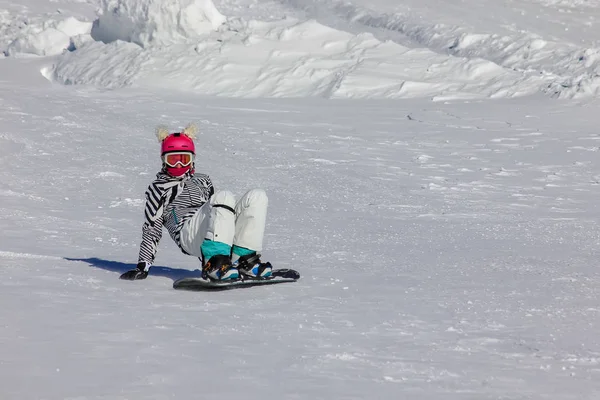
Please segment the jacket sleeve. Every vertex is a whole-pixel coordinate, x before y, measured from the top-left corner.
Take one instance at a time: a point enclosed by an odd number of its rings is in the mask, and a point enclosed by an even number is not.
[[[214,188],[212,182],[210,178],[207,178],[207,187],[209,191],[209,199],[210,201],[210,197],[214,194]]]
[[[162,236],[163,218],[161,214],[156,220],[153,225],[147,222],[144,223],[142,227],[142,240],[139,253],[138,262],[146,262],[146,267],[147,269],[153,264],[160,240]]]
[[[142,229],[142,240],[139,252],[138,262],[146,262],[146,270],[153,264],[160,240],[162,236],[163,219],[162,206],[162,200],[159,192],[158,194],[154,185],[150,185],[145,194],[146,198],[145,211],[145,220]]]
[[[209,201],[211,197],[214,193],[214,189],[213,184],[209,176],[207,175],[203,175],[201,179],[202,185],[206,188],[208,197],[207,201]]]

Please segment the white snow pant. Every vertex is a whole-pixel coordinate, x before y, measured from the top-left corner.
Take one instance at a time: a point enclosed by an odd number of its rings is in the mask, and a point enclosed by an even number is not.
[[[220,191],[214,194],[209,201],[198,210],[195,215],[184,223],[180,234],[181,246],[190,255],[202,257],[201,246],[205,239],[221,242],[230,246],[234,245],[258,252],[262,251],[268,203],[268,197],[263,189],[253,189],[245,193],[237,203],[234,196],[230,191]],[[231,210],[236,210],[234,214]]]

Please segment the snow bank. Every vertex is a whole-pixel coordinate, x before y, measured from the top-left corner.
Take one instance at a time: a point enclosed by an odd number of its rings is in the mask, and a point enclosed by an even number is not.
[[[440,2],[416,0],[405,2],[400,6],[396,2],[357,0],[350,2],[342,0],[317,1],[313,0],[281,0],[303,11],[309,16],[333,15],[351,22],[355,29],[376,29],[408,40],[420,47],[462,58],[483,59],[504,69],[518,72],[523,82],[541,82],[535,90],[559,98],[577,98],[600,95],[600,59],[595,55],[600,52],[594,39],[598,34],[593,30],[586,31],[580,28],[594,26],[585,19],[594,19],[592,11],[598,8],[598,2],[571,0],[566,1],[550,0],[534,2],[520,2],[518,7],[508,7],[502,2],[472,0],[464,2],[462,7],[443,6]],[[516,87],[505,92],[497,91],[496,96],[501,97],[528,94],[532,88],[528,87],[523,91]],[[568,15],[576,9],[582,14],[578,17],[571,17],[565,20],[561,15]],[[404,7],[404,12],[395,11],[400,7]],[[515,24],[517,19],[520,23],[520,29]],[[423,14],[419,15],[415,11],[420,9]]]
[[[530,79],[485,60],[452,57],[435,53],[427,49],[411,49],[390,41],[382,42],[369,33],[353,34],[322,25],[314,20],[303,21],[290,18],[273,22],[232,20],[217,32],[204,36],[197,43],[174,46],[126,47],[121,40],[108,49],[99,43],[88,43],[76,52],[64,55],[56,65],[52,79],[62,83],[83,83],[115,87],[124,86],[157,87],[192,91],[205,94],[235,97],[309,97],[342,98],[399,98],[430,97],[434,99],[500,97],[536,93],[540,84],[539,79]]]
[[[6,55],[11,56],[23,53],[41,56],[47,56],[60,54],[68,49],[74,49],[76,44],[81,44],[91,39],[90,34],[92,23],[80,21],[73,17],[57,20],[50,19],[38,24],[25,25],[16,38],[7,47],[5,51]]]
[[[92,32],[94,39],[107,43],[119,40],[136,43],[143,47],[154,44],[161,45],[169,44],[190,38],[194,38],[214,30],[223,24],[226,19],[216,8],[211,0],[102,0],[102,9],[101,14],[94,24]]]
[[[359,33],[352,33],[326,26],[312,19],[249,20],[242,17],[226,19],[210,0],[101,0],[101,13],[90,32],[96,42],[88,42],[49,31],[42,39],[60,44],[46,54],[62,50],[66,39],[75,52],[62,54],[52,71],[46,69],[44,76],[63,84],[92,84],[115,88],[124,86],[153,87],[193,91],[204,94],[235,97],[407,98],[426,97],[436,100],[515,97],[544,92],[556,97],[600,96],[600,57],[595,49],[584,49],[564,41],[553,41],[525,32],[482,33],[460,26],[428,23],[410,15],[379,10],[376,4],[365,6],[334,0],[315,2],[311,0],[283,0],[305,10],[310,15],[331,14],[348,19]],[[32,51],[50,46],[22,42],[14,51]],[[375,28],[386,32],[382,37],[396,39],[384,41],[369,33],[359,32]]]
[[[75,52],[66,53],[58,60],[58,67],[51,71],[43,70],[43,75],[50,80],[59,82],[66,85],[87,84],[110,88],[116,88],[128,86],[132,84],[136,74],[141,70],[141,65],[148,59],[142,48],[135,44],[119,41],[108,44],[92,41],[85,44]]]

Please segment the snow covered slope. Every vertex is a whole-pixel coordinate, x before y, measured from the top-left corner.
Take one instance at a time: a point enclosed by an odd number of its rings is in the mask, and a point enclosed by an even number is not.
[[[152,1],[0,0],[0,141],[0,399],[247,399],[594,400],[600,398],[599,275],[600,215],[599,103],[595,90],[598,1],[370,1],[334,2],[231,0],[210,2],[186,0]],[[142,282],[123,282],[116,278],[136,263],[143,212],[143,191],[160,165],[154,129],[159,123],[177,129],[192,121],[200,125],[198,170],[209,174],[217,187],[240,194],[249,187],[263,187],[271,197],[264,257],[276,266],[300,269],[304,278],[293,284],[217,293],[188,293],[171,290],[174,279],[198,274],[199,261],[181,254],[165,235],[150,277]]]
[[[317,398],[392,399],[403,397],[465,399],[594,399],[598,394],[598,289],[597,248],[600,238],[598,137],[594,107],[567,106],[548,100],[440,105],[425,102],[291,101],[200,99],[179,94],[45,89],[3,90],[0,157],[2,232],[0,283],[1,350],[0,383],[7,398],[165,399],[194,397],[200,390],[207,399]],[[217,186],[241,193],[249,184],[267,189],[271,206],[265,255],[277,266],[299,268],[305,277],[290,286],[221,293],[181,293],[170,289],[174,279],[198,273],[198,261],[182,254],[165,237],[152,276],[144,282],[120,282],[117,275],[134,265],[139,242],[144,188],[159,164],[152,128],[158,120],[180,127],[192,118],[200,121],[201,170],[212,175]]]
[[[53,81],[65,84],[91,84],[114,88],[126,86],[168,88],[222,96],[251,97],[402,98],[426,97],[436,100],[475,98],[505,98],[541,93],[564,98],[597,96],[598,52],[593,39],[598,33],[594,23],[599,7],[594,3],[571,4],[528,3],[512,6],[512,2],[462,2],[460,6],[447,6],[437,1],[403,2],[401,6],[385,0],[373,2],[352,2],[289,0],[279,3],[250,0],[236,0],[214,3],[209,0],[103,0],[95,23],[54,15],[27,25],[4,48],[7,55],[29,54],[50,55],[70,50],[56,59],[46,76]]]

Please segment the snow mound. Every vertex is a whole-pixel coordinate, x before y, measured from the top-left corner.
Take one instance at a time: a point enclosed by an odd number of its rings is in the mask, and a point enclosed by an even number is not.
[[[594,31],[578,30],[580,26],[592,26],[591,23],[574,20],[565,26],[561,25],[561,31],[548,31],[537,26],[540,20],[542,25],[547,25],[561,14],[568,14],[577,9],[585,16],[585,9],[598,9],[599,1],[573,0],[540,0],[532,2],[521,2],[519,7],[506,14],[511,16],[490,30],[485,25],[485,17],[494,12],[512,10],[501,2],[463,1],[463,6],[459,7],[454,20],[445,14],[455,12],[453,8],[432,6],[435,2],[415,1],[414,5],[422,6],[426,11],[422,16],[410,11],[411,3],[403,5],[405,12],[396,12],[396,2],[379,2],[371,5],[369,1],[358,1],[330,0],[326,1],[304,0],[281,0],[303,11],[309,16],[332,15],[352,23],[355,29],[376,29],[439,53],[446,53],[454,57],[485,60],[504,69],[518,72],[524,81],[533,82],[537,80],[541,82],[536,90],[560,99],[582,98],[600,95],[600,50],[593,40],[585,44],[586,36],[595,37]],[[523,24],[523,30],[512,27],[511,19],[529,14],[537,16]],[[527,29],[533,22],[540,34]],[[550,10],[541,10],[540,5],[554,9],[557,14],[552,14]],[[568,31],[578,32],[571,37],[561,35]],[[479,7],[485,7],[490,10],[483,16]],[[475,16],[467,17],[470,8],[474,8]],[[524,94],[518,87],[509,92]],[[476,28],[469,25],[481,19]],[[506,97],[500,90],[495,97]],[[439,14],[444,15],[440,21]]]
[[[77,44],[81,44],[91,39],[90,34],[92,22],[83,22],[73,17],[69,17],[61,20],[56,20],[50,19],[38,24],[25,25],[16,38],[9,44],[4,52],[8,56],[13,56],[19,54],[29,54],[41,56],[49,56],[61,54],[66,50],[73,50]]]
[[[51,79],[64,84],[82,83],[114,87],[127,86],[167,88],[228,97],[313,97],[336,98],[404,98],[429,97],[435,100],[507,97],[536,93],[541,84],[539,78],[524,77],[515,71],[508,70],[486,60],[462,58],[439,54],[427,49],[411,49],[394,42],[377,40],[371,33],[354,34],[322,25],[314,20],[299,20],[289,18],[279,21],[231,20],[218,31],[205,34],[195,42],[180,43],[176,46],[160,46],[140,47],[121,41],[111,42],[109,47],[99,42],[87,43],[75,52],[63,55],[56,64]]]
[[[531,31],[518,28],[536,22],[512,26],[507,23],[516,19],[521,24],[524,14],[516,11],[503,17],[502,25],[487,29],[490,19],[470,25],[462,21],[462,10],[437,10],[435,0],[413,0],[425,14],[411,13],[409,3],[397,9],[393,2],[326,0],[281,0],[275,3],[246,0],[218,2],[223,15],[211,0],[94,0],[100,7],[97,15],[77,14],[68,19],[60,9],[34,17],[23,15],[15,18],[11,12],[0,10],[0,57],[24,54],[58,56],[53,66],[42,69],[44,78],[64,84],[90,84],[116,88],[126,86],[167,88],[228,97],[264,97],[393,98],[428,97],[435,100],[513,97],[544,93],[556,98],[600,97],[600,50],[593,40],[582,41],[585,33],[593,32],[571,23],[569,30],[577,31],[568,35],[549,34],[537,21]],[[328,15],[349,24],[344,31],[316,22],[330,19]],[[480,19],[478,0],[464,0],[472,4],[471,21]],[[286,17],[290,5],[296,12],[297,19]],[[556,15],[542,9],[544,18],[552,20]],[[248,10],[252,10],[260,20],[249,19]],[[279,12],[276,4],[287,6],[286,12]],[[88,17],[95,22],[80,22]]]
[[[171,44],[207,33],[216,29],[226,21],[226,17],[218,11],[211,0],[101,0],[101,14],[94,24],[92,31],[92,37],[96,40],[108,43],[118,40],[135,43],[142,46]]]

